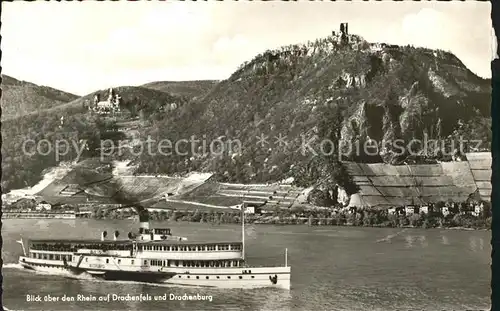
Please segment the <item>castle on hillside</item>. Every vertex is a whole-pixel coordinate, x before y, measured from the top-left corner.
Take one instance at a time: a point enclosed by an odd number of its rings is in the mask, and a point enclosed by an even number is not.
[[[335,31],[332,31],[332,35],[333,37],[337,37],[339,39],[337,43],[341,45],[345,45],[349,42],[348,23],[341,23],[340,26],[340,37],[337,36]]]
[[[94,95],[93,105],[89,109],[100,114],[108,114],[115,113],[120,111],[121,97],[120,95],[114,92],[113,88],[110,88],[108,98],[106,101],[100,101],[100,94],[98,93]]]

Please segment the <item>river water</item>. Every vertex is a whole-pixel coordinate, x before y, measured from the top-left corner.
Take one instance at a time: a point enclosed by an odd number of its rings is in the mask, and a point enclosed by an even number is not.
[[[129,282],[108,282],[89,279],[70,279],[65,277],[40,274],[20,269],[16,262],[23,249],[15,241],[21,238],[98,238],[102,229],[110,233],[117,229],[124,235],[138,224],[132,220],[37,220],[5,219],[3,223],[2,233],[3,239],[2,257],[4,261],[3,305],[12,310],[250,310],[353,310],[487,310],[490,305],[490,243],[491,235],[489,231],[476,231],[332,227],[278,226],[255,225],[246,227],[246,255],[250,264],[261,265],[284,265],[284,249],[288,247],[288,262],[292,267],[292,290],[288,291],[270,289],[242,290],[226,290],[172,287]],[[25,295],[75,296],[79,294],[101,296],[109,293],[124,295],[148,294],[152,296],[167,294],[212,296],[212,301],[83,302],[28,302]],[[178,222],[152,223],[158,227],[171,227],[174,234],[196,239],[240,240],[240,227],[236,225],[218,225]]]

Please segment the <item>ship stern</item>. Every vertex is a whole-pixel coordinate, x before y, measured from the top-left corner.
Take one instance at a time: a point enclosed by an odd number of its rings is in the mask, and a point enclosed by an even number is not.
[[[18,264],[24,268],[26,269],[33,270],[34,270],[34,268],[33,266],[29,264],[28,257],[24,256],[20,256],[18,260]]]

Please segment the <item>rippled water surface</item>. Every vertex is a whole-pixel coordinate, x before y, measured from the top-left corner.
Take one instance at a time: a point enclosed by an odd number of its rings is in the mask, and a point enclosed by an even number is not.
[[[3,301],[7,308],[17,310],[238,310],[405,310],[444,310],[487,309],[490,304],[490,231],[476,231],[326,227],[288,226],[260,226],[247,227],[246,246],[247,258],[250,264],[261,265],[282,265],[284,261],[284,249],[288,248],[288,261],[292,268],[292,291],[268,289],[248,290],[223,290],[200,288],[183,288],[127,282],[105,282],[86,278],[74,279],[31,272],[20,269],[16,263],[23,250],[16,241],[21,237],[82,238],[98,238],[102,229],[112,233],[116,228],[125,234],[138,224],[131,220],[123,221],[93,220],[3,220],[2,234],[4,241],[2,255],[4,262]],[[212,295],[213,301],[81,302],[26,302],[26,295],[75,296],[79,294],[101,296],[109,293],[136,295],[142,293],[153,296],[173,293],[177,295],[191,294]],[[240,227],[236,225],[223,225],[176,223],[153,224],[172,228],[174,234],[198,239],[203,238],[221,240],[240,239]]]

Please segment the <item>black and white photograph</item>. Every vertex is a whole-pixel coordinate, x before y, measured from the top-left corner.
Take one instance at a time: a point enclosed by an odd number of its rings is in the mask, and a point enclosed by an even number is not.
[[[3,310],[37,311],[194,310],[321,311],[492,310],[492,207],[492,62],[497,46],[489,2],[339,1],[335,2],[227,1],[138,1],[26,2],[2,2],[1,19],[1,213]]]

